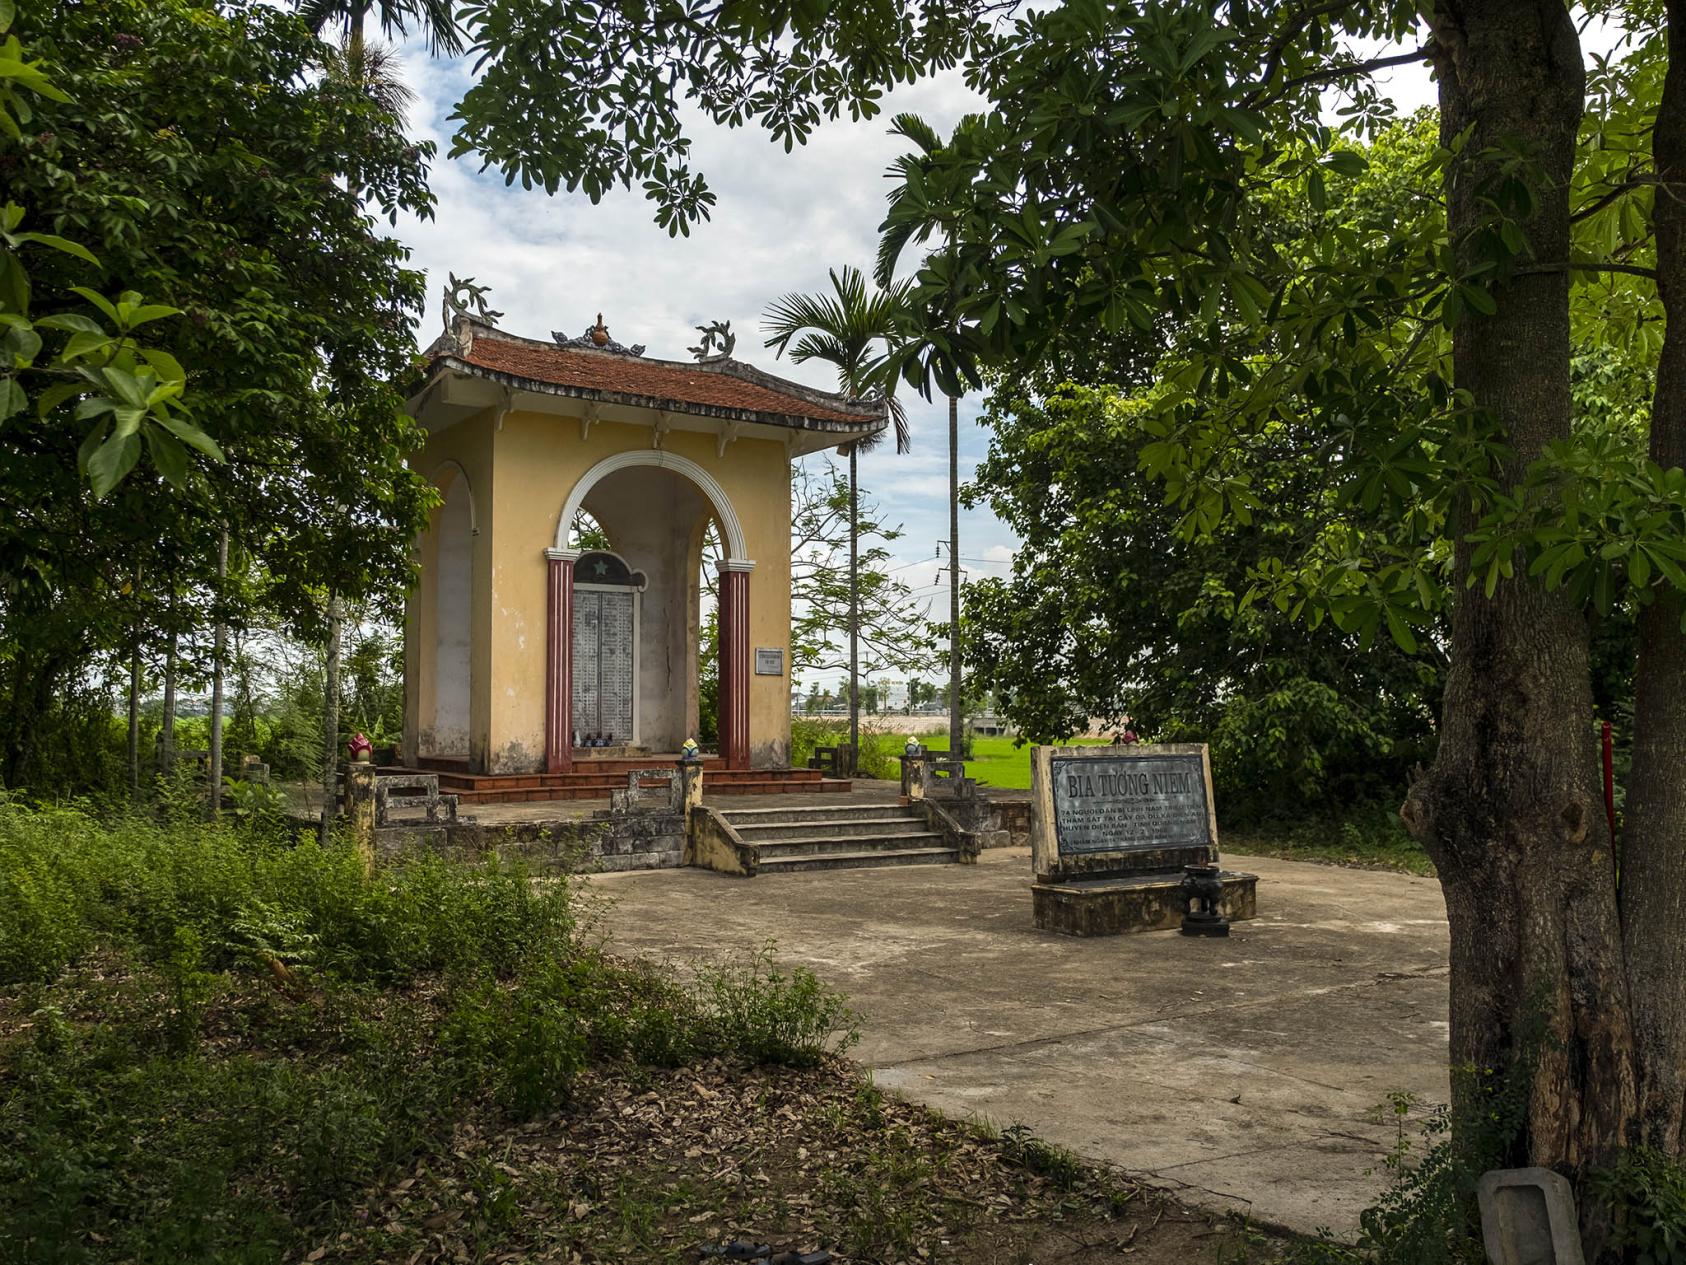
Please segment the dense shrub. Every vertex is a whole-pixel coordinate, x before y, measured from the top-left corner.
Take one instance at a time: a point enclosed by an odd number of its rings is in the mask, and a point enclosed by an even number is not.
[[[352,847],[278,839],[259,831],[124,817],[105,822],[81,807],[34,809],[0,800],[0,1227],[0,1261],[281,1261],[324,1234],[367,1187],[446,1141],[464,1118],[525,1119],[565,1107],[594,1059],[673,1067],[705,1055],[804,1066],[856,1039],[844,999],[807,971],[778,969],[768,946],[685,985],[645,964],[621,961],[584,942],[567,884],[535,883],[515,869],[414,854],[368,874]]]
[[[860,777],[895,780],[900,778],[900,767],[897,758],[904,751],[906,736],[876,728],[869,717],[864,717],[861,729],[857,771]],[[848,720],[824,719],[794,716],[792,720],[792,747],[791,762],[794,767],[806,767],[816,748],[835,746],[848,740]]]
[[[846,1050],[858,1040],[855,1016],[841,994],[825,985],[808,968],[796,967],[787,972],[775,965],[772,943],[703,972],[700,983],[717,1043],[757,1062],[800,1067],[816,1065],[826,1053]]]
[[[1648,1265],[1686,1265],[1686,1170],[1677,1159],[1655,1150],[1640,1148],[1623,1153],[1615,1164],[1594,1176],[1591,1185],[1592,1194],[1609,1208],[1614,1232],[1610,1247],[1624,1259]]]
[[[48,979],[96,942],[135,948],[153,960],[169,958],[184,927],[200,938],[207,968],[223,970],[242,957],[329,969],[342,978],[397,983],[428,973],[468,970],[506,977],[532,952],[570,932],[571,916],[565,886],[535,887],[520,870],[492,863],[470,870],[445,858],[420,853],[381,871],[380,881],[371,883],[356,852],[348,847],[321,847],[308,837],[282,847],[261,835],[188,823],[165,827],[138,815],[104,822],[79,807],[32,809],[0,801],[0,983]]]

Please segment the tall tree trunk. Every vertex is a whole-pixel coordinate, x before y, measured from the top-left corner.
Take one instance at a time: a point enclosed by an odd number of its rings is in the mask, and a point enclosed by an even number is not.
[[[1523,1129],[1509,1158],[1575,1172],[1602,1160],[1626,1139],[1634,1111],[1633,1049],[1612,856],[1601,816],[1585,621],[1563,593],[1549,593],[1523,576],[1500,581],[1490,599],[1481,584],[1468,586],[1471,546],[1462,539],[1456,551],[1456,588],[1439,752],[1432,770],[1412,788],[1400,813],[1438,867],[1451,927],[1451,1062],[1478,1075],[1458,1078],[1454,1089],[1468,1105],[1484,1070],[1502,1072],[1526,1057],[1534,1064]],[[1491,151],[1519,141],[1530,155],[1536,211],[1524,226],[1532,255],[1495,274],[1496,316],[1464,315],[1453,332],[1455,384],[1502,427],[1514,454],[1501,476],[1513,486],[1549,443],[1569,436],[1568,191],[1585,82],[1575,28],[1561,0],[1439,0],[1432,17],[1445,144],[1472,125],[1473,132],[1447,169],[1448,226],[1461,267],[1486,261],[1487,197],[1498,196]],[[1534,1051],[1527,1048],[1530,1023],[1544,1024],[1545,1038]]]
[[[1640,616],[1632,763],[1621,844],[1621,908],[1637,1057],[1641,1141],[1675,1155],[1682,1149],[1683,1099],[1686,1095],[1686,938],[1680,931],[1686,916],[1686,637],[1682,633],[1682,597],[1665,586]],[[1667,7],[1670,55],[1652,141],[1658,185],[1653,208],[1659,293],[1668,319],[1658,368],[1651,426],[1650,458],[1665,469],[1686,466],[1686,50],[1680,43],[1686,28],[1686,0],[1669,0]]]
[[[948,402],[950,544],[950,693],[949,742],[951,759],[962,759],[964,755],[962,688],[962,674],[960,658],[960,591],[961,577],[958,532],[959,516],[958,398],[950,395]]]
[[[138,797],[140,780],[139,733],[139,712],[141,685],[141,653],[138,623],[134,631],[129,667],[127,699],[127,754],[129,793],[131,799]]]
[[[341,612],[339,598],[330,596],[328,611],[328,639],[326,651],[324,699],[324,739],[322,785],[324,797],[319,829],[319,839],[326,844],[335,814],[339,741],[339,688],[341,645]]]
[[[140,613],[141,589],[143,574],[141,565],[136,563],[132,592],[135,609],[131,626],[131,649],[127,698],[127,754],[129,793],[131,800],[138,796],[140,783],[139,716],[142,670],[141,657],[142,630]]]
[[[224,664],[227,636],[227,627],[223,606],[225,595],[228,555],[228,532],[225,525],[219,533],[215,594],[216,612],[213,637],[212,694],[209,722],[209,809],[213,819],[219,816],[222,798],[223,754],[223,714]]]
[[[858,511],[857,443],[849,447],[850,549],[849,593],[850,597],[849,630],[849,700],[850,750],[849,767],[843,771],[845,776],[854,776],[859,770],[859,638]]]
[[[173,773],[175,758],[175,737],[177,677],[179,654],[179,633],[175,623],[177,604],[174,582],[172,578],[169,611],[170,626],[167,635],[163,688],[163,698],[159,746],[160,771],[167,776]]]

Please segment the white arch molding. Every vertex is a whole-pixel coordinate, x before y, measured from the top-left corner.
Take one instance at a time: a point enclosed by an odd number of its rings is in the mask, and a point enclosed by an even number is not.
[[[453,486],[459,479],[468,494],[469,525],[471,534],[478,535],[477,511],[472,490],[472,485],[466,471],[459,462],[453,459],[446,459],[436,469],[430,479],[430,483],[441,492],[442,497],[449,497],[449,489],[442,486],[442,481],[447,474],[451,474]]]
[[[741,524],[729,499],[720,484],[708,471],[684,456],[664,450],[629,450],[606,458],[592,467],[576,482],[561,511],[554,544],[546,553],[553,557],[574,557],[578,551],[569,549],[569,531],[575,516],[582,508],[585,498],[599,481],[618,470],[636,467],[656,467],[670,470],[690,480],[710,500],[728,552],[727,564],[740,564],[732,569],[748,571],[754,565],[746,556],[746,544]]]

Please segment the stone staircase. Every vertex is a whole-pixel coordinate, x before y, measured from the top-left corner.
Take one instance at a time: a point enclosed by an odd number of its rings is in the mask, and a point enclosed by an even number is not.
[[[763,875],[808,870],[846,869],[879,866],[957,863],[960,853],[940,833],[930,830],[920,808],[895,805],[860,805],[843,801],[834,806],[725,809],[719,813],[756,856],[755,871]]]

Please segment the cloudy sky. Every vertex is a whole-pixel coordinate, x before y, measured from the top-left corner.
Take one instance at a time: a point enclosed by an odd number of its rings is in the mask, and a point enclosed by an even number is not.
[[[739,335],[737,357],[816,387],[836,386],[825,366],[780,363],[761,343],[760,314],[782,293],[822,291],[830,266],[870,267],[887,188],[884,171],[905,144],[887,135],[887,119],[900,111],[917,111],[943,131],[977,103],[954,72],[896,90],[878,120],[826,124],[808,144],[788,154],[756,130],[728,131],[700,123],[693,129],[695,166],[704,172],[719,200],[710,219],[686,237],[668,238],[641,195],[618,191],[594,207],[585,196],[507,188],[496,172],[480,173],[474,160],[438,160],[431,181],[439,203],[433,221],[401,223],[399,231],[428,275],[430,306],[419,334],[424,344],[437,332],[438,294],[448,271],[484,282],[507,330],[542,339],[553,329],[582,333],[600,311],[619,342],[647,344],[652,357],[686,360],[696,324],[727,319]],[[888,443],[862,459],[861,484],[905,530],[893,563],[921,604],[939,598],[937,541],[948,536],[946,409],[915,398],[909,402],[914,451],[899,457]],[[449,114],[469,81],[464,63],[434,60],[411,48],[404,59],[404,75],[418,95],[410,126],[449,150]],[[961,512],[961,559],[969,575],[1007,574],[1015,543],[1009,530],[984,508]],[[988,443],[975,419],[980,400],[976,395],[961,404],[961,478],[969,480]],[[1394,94],[1406,109],[1433,98],[1426,71],[1409,70],[1394,73]]]

